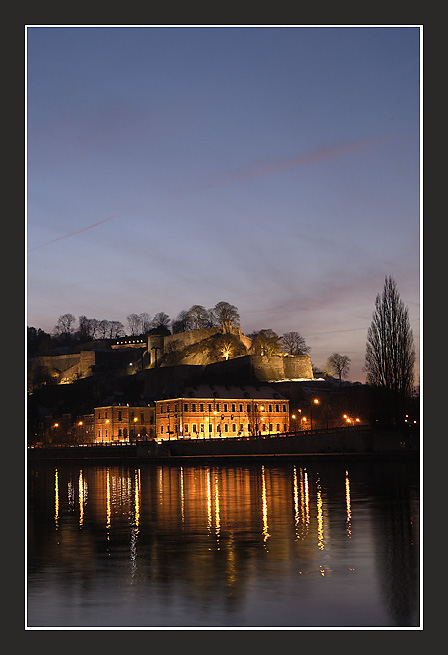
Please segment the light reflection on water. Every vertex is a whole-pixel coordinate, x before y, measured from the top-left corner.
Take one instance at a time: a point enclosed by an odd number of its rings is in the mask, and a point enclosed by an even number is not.
[[[296,462],[208,466],[151,465],[35,464],[28,465],[28,627],[415,627],[419,626],[419,508],[418,465],[389,462],[384,463],[352,462],[348,465],[328,460],[323,462]]]

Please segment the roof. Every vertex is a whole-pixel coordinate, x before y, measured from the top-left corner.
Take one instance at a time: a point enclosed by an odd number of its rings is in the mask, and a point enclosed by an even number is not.
[[[286,401],[287,399],[275,390],[268,386],[244,386],[222,385],[209,385],[203,384],[201,385],[185,387],[179,397],[184,398],[211,399],[215,398],[228,399],[249,399],[272,400],[277,400]]]

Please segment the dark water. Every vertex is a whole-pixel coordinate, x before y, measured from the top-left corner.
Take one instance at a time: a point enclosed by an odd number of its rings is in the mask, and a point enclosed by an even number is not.
[[[418,627],[420,623],[419,580],[419,465],[415,463],[321,461],[298,460],[294,462],[217,465],[102,465],[90,464],[28,464],[28,568],[27,627],[167,628],[174,627],[219,628]]]

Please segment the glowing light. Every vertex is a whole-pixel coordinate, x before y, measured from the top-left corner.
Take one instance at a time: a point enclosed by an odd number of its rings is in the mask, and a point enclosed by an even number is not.
[[[59,508],[59,492],[58,475],[58,471],[59,470],[55,469],[55,519],[56,529],[58,528]]]
[[[346,470],[345,486],[346,504],[346,515],[347,533],[350,538],[351,536],[351,509],[350,488],[350,484],[348,474]]]
[[[323,515],[323,504],[322,495],[321,491],[320,484],[318,484],[317,489],[317,519],[318,525],[317,529],[318,535],[318,546],[319,550],[324,550],[324,543],[323,538],[324,534]]]
[[[84,504],[84,497],[85,493],[84,486],[84,482],[83,477],[82,470],[80,470],[79,475],[78,485],[79,503],[79,510],[80,512],[79,523],[81,527],[83,526]]]
[[[263,465],[262,470],[262,505],[263,527],[263,540],[265,543],[270,536],[268,529],[268,520],[267,503],[266,490],[265,469]]]
[[[107,468],[106,477],[106,529],[109,530],[111,523],[111,495],[110,476],[110,472]],[[109,539],[109,533],[107,538]]]

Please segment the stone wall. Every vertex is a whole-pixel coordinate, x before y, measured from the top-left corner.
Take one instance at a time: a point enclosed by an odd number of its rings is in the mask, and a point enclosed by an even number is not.
[[[220,335],[224,333],[229,333],[237,337],[249,351],[252,345],[252,340],[248,337],[243,335],[240,328],[231,326],[224,329],[221,327],[216,327],[191,330],[170,335],[164,336],[152,334],[148,335],[148,351],[149,367],[153,368],[156,363],[156,356],[158,361],[164,353],[169,353],[173,351],[180,352],[191,346],[206,340],[215,335]],[[184,358],[183,363],[187,365],[206,365],[210,363],[207,357],[204,353],[196,353]]]
[[[36,368],[43,367],[47,369],[50,374],[56,381],[68,383],[80,378],[84,378],[92,375],[92,368],[95,364],[95,351],[82,351],[79,353],[51,356],[43,356],[30,359],[28,363],[30,376]]]

